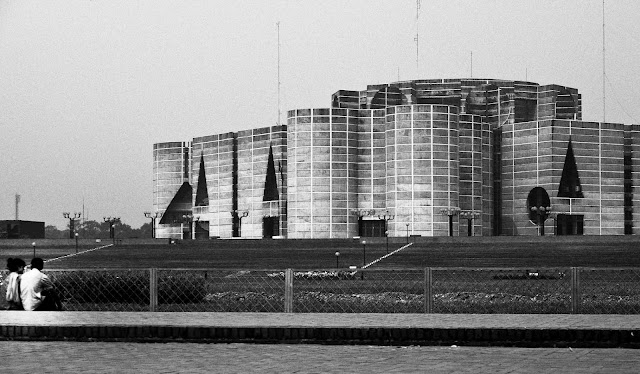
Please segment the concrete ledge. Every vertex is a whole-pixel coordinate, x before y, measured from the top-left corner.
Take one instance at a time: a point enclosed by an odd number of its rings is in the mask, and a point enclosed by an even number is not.
[[[393,345],[477,345],[533,347],[611,347],[640,348],[640,316],[600,315],[499,315],[343,314],[222,313],[141,313],[119,312],[26,312],[4,311],[0,313],[0,340],[62,340],[85,341],[185,342],[220,343],[290,343]]]

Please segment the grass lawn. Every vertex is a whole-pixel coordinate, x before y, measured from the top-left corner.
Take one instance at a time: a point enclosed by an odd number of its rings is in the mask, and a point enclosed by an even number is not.
[[[370,262],[386,254],[386,241],[382,238],[367,238],[366,248],[357,240],[232,240],[182,241],[169,245],[167,240],[126,239],[117,245],[91,251],[86,250],[113,243],[107,239],[97,244],[94,240],[79,240],[79,254],[55,260],[50,259],[76,253],[75,241],[69,239],[49,240],[36,240],[36,255],[48,261],[44,267],[52,269],[109,268],[224,268],[247,269],[321,269],[346,268],[351,265],[362,266],[363,261]],[[640,267],[640,237],[634,236],[600,237],[549,237],[496,237],[416,238],[413,245],[373,265],[371,269],[440,267],[514,267],[531,268],[556,267]],[[0,257],[4,262],[7,257],[22,257],[27,263],[33,255],[32,240],[2,240],[0,244]],[[388,250],[392,251],[406,244],[405,238],[391,238]],[[341,252],[337,259],[335,252]]]

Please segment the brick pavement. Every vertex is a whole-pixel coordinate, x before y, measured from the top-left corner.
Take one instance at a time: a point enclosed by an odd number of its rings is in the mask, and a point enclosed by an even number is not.
[[[282,373],[410,373],[415,372],[448,373],[636,373],[640,363],[639,351],[630,349],[552,348],[454,347],[387,346],[256,344],[214,344],[174,343],[148,344],[121,342],[48,342],[0,341],[0,355],[3,359],[1,372],[6,373],[23,373],[27,372],[140,373],[244,373],[249,372]]]
[[[541,347],[640,347],[640,315],[546,315],[426,314],[387,314],[223,313],[194,312],[190,313],[136,312],[44,312],[0,311],[0,339],[25,340],[165,341],[226,342],[357,344],[392,345],[487,345]]]

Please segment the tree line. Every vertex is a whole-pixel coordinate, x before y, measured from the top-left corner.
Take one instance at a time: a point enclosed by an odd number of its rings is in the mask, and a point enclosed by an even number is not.
[[[85,221],[76,221],[74,227],[74,232],[78,233],[79,238],[105,239],[110,238],[110,226],[108,222],[101,222],[90,220]],[[150,222],[144,224],[139,228],[135,229],[126,223],[116,222],[114,226],[116,238],[152,238],[152,228]],[[55,225],[49,225],[45,226],[45,237],[53,239],[62,238],[69,238],[69,223],[64,230],[59,230]]]

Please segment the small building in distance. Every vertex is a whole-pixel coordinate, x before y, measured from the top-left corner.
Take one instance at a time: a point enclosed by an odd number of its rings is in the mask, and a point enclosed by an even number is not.
[[[0,223],[0,238],[5,239],[45,239],[45,223],[36,221],[12,220],[2,220]]]

